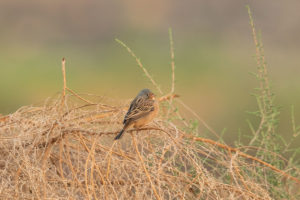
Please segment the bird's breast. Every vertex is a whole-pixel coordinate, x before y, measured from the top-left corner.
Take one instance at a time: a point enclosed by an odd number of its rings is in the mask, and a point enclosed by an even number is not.
[[[150,112],[145,116],[135,121],[135,123],[134,127],[137,128],[141,127],[149,123],[155,118],[158,113],[159,109],[159,105],[157,101],[155,101],[154,104],[154,110]]]

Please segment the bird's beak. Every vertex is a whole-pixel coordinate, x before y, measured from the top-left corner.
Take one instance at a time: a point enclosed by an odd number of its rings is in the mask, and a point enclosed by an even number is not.
[[[151,100],[155,100],[155,96],[156,97],[153,93],[151,95],[150,93],[150,98]]]

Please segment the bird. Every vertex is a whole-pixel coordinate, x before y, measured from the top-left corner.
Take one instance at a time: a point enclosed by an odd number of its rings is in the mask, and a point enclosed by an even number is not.
[[[129,109],[124,118],[123,123],[123,128],[115,138],[115,140],[117,140],[121,138],[125,131],[129,128],[133,127],[138,129],[139,128],[147,124],[153,120],[156,116],[158,113],[159,109],[159,105],[157,100],[156,99],[156,95],[153,93],[148,89],[142,89],[138,94],[131,103]]]

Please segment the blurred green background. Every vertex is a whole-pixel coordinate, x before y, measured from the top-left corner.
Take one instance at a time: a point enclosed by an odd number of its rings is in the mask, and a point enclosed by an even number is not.
[[[184,102],[191,107],[209,124],[219,133],[226,127],[225,135],[228,139],[235,137],[240,128],[244,134],[249,132],[246,119],[251,118],[245,111],[256,111],[256,99],[250,95],[259,84],[249,72],[257,72],[254,58],[255,48],[252,39],[248,16],[245,5],[249,4],[253,12],[256,27],[261,30],[269,70],[277,105],[281,106],[279,130],[285,137],[289,137],[292,130],[290,112],[291,105],[295,106],[296,122],[300,117],[300,66],[299,52],[300,38],[300,0],[291,0],[287,3],[280,0],[256,1],[235,0],[217,1],[192,0],[188,1],[176,0],[154,0],[150,1],[130,0],[125,1],[81,0],[64,1],[58,0],[47,1],[29,0],[25,1],[19,0],[12,1],[2,0],[0,4],[0,113],[7,114],[14,111],[21,106],[40,102],[62,90],[61,58],[65,57],[67,61],[67,82],[69,87],[80,93],[90,93],[128,100],[134,97],[139,90],[147,87],[155,89],[137,66],[135,60],[115,41],[115,37],[125,42],[137,55],[162,88],[165,93],[169,92],[171,77],[168,28],[172,27],[174,36],[176,71],[176,91]]]

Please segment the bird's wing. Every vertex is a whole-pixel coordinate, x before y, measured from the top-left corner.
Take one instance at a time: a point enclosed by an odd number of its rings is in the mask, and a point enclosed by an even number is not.
[[[145,99],[141,97],[138,97],[133,100],[127,113],[125,116],[124,121],[123,123],[125,124],[128,120],[133,121],[134,121],[146,115],[152,111],[154,110],[154,101],[150,99]]]

